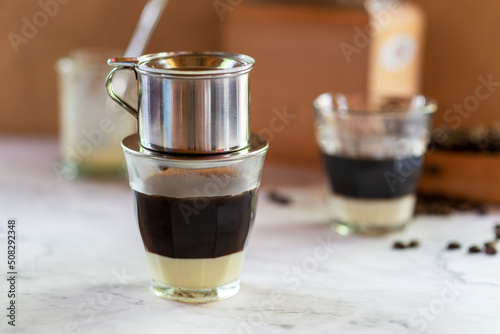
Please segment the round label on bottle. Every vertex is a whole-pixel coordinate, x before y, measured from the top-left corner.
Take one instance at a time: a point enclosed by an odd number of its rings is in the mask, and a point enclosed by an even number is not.
[[[380,56],[380,63],[383,68],[387,70],[396,71],[400,70],[409,65],[415,57],[417,52],[417,45],[414,37],[406,33],[399,33],[401,34],[396,34],[388,38],[382,45]]]

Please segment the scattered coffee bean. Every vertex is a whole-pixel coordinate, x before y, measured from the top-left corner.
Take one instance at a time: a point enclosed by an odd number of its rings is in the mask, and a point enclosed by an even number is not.
[[[419,247],[419,241],[414,239],[414,240],[411,241],[408,245],[409,248],[414,248]]]
[[[395,249],[405,249],[406,247],[406,246],[403,242],[399,241],[395,241],[397,242],[394,242],[393,247]]]
[[[496,239],[499,240],[500,240],[500,224],[498,224],[496,225],[494,230],[495,230]]]
[[[477,246],[471,246],[468,251],[470,252],[468,253],[475,254],[473,253],[478,253],[482,252],[481,248]]]
[[[485,243],[485,253],[489,255],[495,255],[497,252],[497,245],[495,241],[491,242],[489,242]]]
[[[486,215],[488,213],[488,209],[486,205],[480,205],[477,210],[480,215]]]
[[[281,205],[289,205],[291,202],[290,198],[280,195],[275,192],[271,192],[269,195],[269,199],[274,202]]]
[[[461,248],[461,244],[457,242],[450,242],[447,247],[448,250],[452,250],[459,249]]]

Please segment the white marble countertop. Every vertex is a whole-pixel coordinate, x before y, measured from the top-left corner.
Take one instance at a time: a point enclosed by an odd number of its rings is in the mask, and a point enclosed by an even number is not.
[[[329,229],[325,198],[327,189],[322,176],[304,171],[267,166],[265,170],[255,225],[248,248],[240,293],[225,301],[200,305],[186,305],[157,298],[149,291],[149,278],[144,251],[136,223],[132,194],[126,181],[101,182],[93,180],[59,181],[50,166],[56,157],[56,141],[51,139],[2,136],[0,140],[0,253],[2,277],[7,273],[6,254],[7,219],[13,217],[18,220],[18,274],[16,327],[7,326],[7,286],[4,279],[0,287],[0,333],[9,333],[265,333],[500,333],[500,256],[468,255],[465,249],[451,252],[443,249],[450,240],[457,240],[465,246],[491,239],[493,227],[500,219],[493,209],[488,215],[456,214],[446,217],[420,216],[403,232],[379,238],[338,236]],[[418,238],[422,245],[416,249],[397,251],[390,248],[395,240],[407,240]],[[291,206],[281,206],[266,199],[271,188],[293,199]]]

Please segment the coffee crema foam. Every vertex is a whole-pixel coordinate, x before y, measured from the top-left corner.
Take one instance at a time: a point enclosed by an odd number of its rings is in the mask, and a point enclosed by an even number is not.
[[[135,182],[132,186],[133,190],[144,194],[165,196],[178,198],[195,197],[209,197],[235,195],[259,187],[259,181],[249,177],[243,173],[238,173],[229,168],[218,168],[194,169],[188,169],[168,168],[160,172],[155,173],[147,177],[141,182]]]

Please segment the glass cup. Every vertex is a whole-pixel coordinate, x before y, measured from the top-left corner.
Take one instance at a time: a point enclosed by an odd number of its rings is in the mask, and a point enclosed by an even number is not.
[[[225,299],[237,294],[247,240],[254,220],[263,163],[268,147],[267,140],[252,134],[249,147],[233,153],[205,155],[184,155],[161,153],[142,148],[139,143],[139,136],[135,134],[124,139],[122,145],[126,160],[130,184],[136,199],[138,220],[141,234],[145,247],[152,280],[152,290],[159,297],[184,302],[207,302]]]
[[[371,234],[385,233],[402,229],[413,218],[416,199],[416,191],[424,159],[424,155],[429,142],[433,116],[437,108],[436,102],[423,96],[401,97],[384,97],[372,98],[361,95],[349,95],[325,93],[314,99],[316,139],[322,153],[325,170],[331,186],[331,193],[329,207],[337,232],[343,235],[356,232]]]
[[[135,131],[135,121],[109,98],[103,84],[109,72],[108,57],[122,53],[114,49],[99,48],[76,49],[66,57],[59,59],[56,64],[59,85],[60,133],[60,149],[61,163],[58,170],[64,178],[72,179],[79,175],[108,175],[118,173],[124,174],[125,166],[120,144],[122,139]],[[117,83],[122,91],[125,86],[130,79],[125,72]],[[131,86],[136,90],[136,85],[134,81]]]

